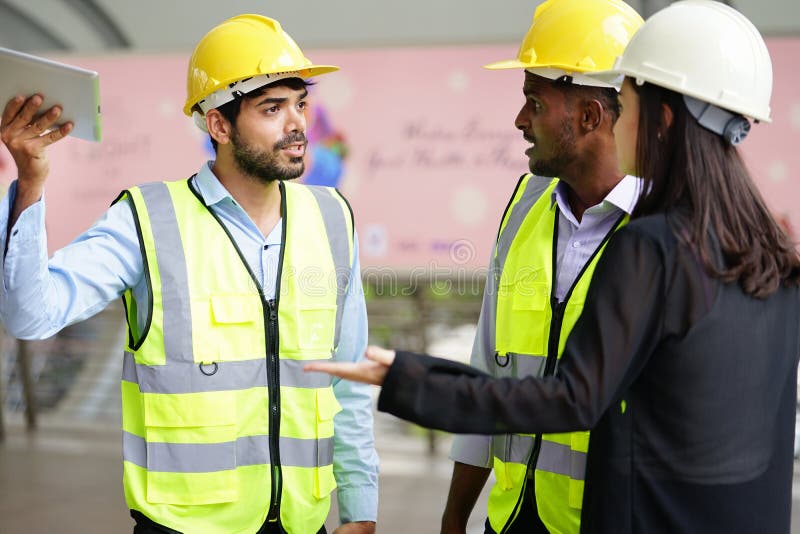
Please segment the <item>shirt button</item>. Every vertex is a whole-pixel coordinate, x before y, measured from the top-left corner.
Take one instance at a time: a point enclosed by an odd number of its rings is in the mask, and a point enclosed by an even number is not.
[[[264,250],[268,250],[269,245],[264,245],[263,248]]]
[[[573,248],[577,248],[581,247],[582,243],[579,241],[574,241],[572,245]]]

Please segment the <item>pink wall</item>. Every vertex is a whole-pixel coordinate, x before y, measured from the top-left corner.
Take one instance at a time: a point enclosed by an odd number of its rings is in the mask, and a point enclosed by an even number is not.
[[[518,177],[526,171],[525,143],[512,124],[521,102],[521,71],[485,71],[481,64],[515,55],[514,45],[472,47],[321,51],[307,51],[313,61],[340,65],[342,71],[319,78],[311,101],[323,104],[335,128],[343,132],[349,151],[340,188],[353,205],[362,246],[362,263],[368,267],[387,266],[405,271],[423,269],[445,274],[485,267],[500,217]],[[69,62],[100,71],[105,140],[100,145],[72,138],[51,148],[52,170],[48,185],[48,225],[51,249],[62,246],[98,217],[123,187],[147,181],[180,178],[192,175],[207,156],[204,137],[181,112],[184,95],[184,56],[121,56],[94,58],[67,58]],[[773,102],[773,124],[756,126],[742,149],[755,177],[771,206],[800,228],[797,187],[800,176],[800,77],[790,61],[800,55],[800,39],[773,39],[769,41],[776,79]],[[0,149],[0,190],[13,178],[13,166],[5,149]]]
[[[773,123],[754,125],[748,138],[742,145],[742,151],[753,177],[774,213],[792,226],[795,240],[800,240],[800,88],[800,72],[797,68],[797,59],[800,55],[800,38],[774,38],[767,41],[773,63],[774,83],[771,103]]]

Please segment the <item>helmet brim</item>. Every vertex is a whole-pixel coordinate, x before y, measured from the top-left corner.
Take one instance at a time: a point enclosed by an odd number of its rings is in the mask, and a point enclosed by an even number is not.
[[[298,78],[306,79],[333,72],[340,70],[341,67],[329,65],[309,65],[297,70]],[[184,115],[191,117],[192,115],[192,110],[197,103],[212,94],[214,92],[204,95],[196,101],[191,103],[186,103],[183,109]],[[225,86],[234,82],[238,82],[242,78],[236,79],[224,80],[219,83],[223,86]],[[261,73],[265,75],[269,73]]]
[[[324,74],[331,73],[340,70],[340,67],[336,66],[328,65],[311,65],[313,66],[305,67],[300,70],[303,78],[309,78]]]
[[[573,73],[588,74],[593,72],[590,68],[574,65],[570,65],[558,63],[542,63],[535,61],[521,61],[518,58],[490,63],[482,67],[491,70],[516,69],[556,69],[564,71],[566,73]]]
[[[593,72],[587,72],[583,74],[586,76],[592,78],[615,88],[619,91],[620,90],[625,77],[627,74],[622,71],[621,70],[610,70]]]
[[[523,69],[531,67],[532,65],[527,64],[516,59],[508,59],[510,60],[505,60],[491,63],[484,65],[483,68],[491,70],[514,69]]]
[[[619,68],[610,70],[584,74],[587,76],[620,89],[626,76],[632,78],[637,84],[641,84],[645,82],[674,91],[680,94],[692,97],[719,107],[729,111],[763,123],[771,123],[772,121],[769,111],[765,112],[758,112],[757,110],[740,108],[735,106],[731,106],[721,99],[709,99],[707,95],[686,88],[663,80],[654,79],[648,76],[644,76],[640,73],[634,72],[624,68]]]

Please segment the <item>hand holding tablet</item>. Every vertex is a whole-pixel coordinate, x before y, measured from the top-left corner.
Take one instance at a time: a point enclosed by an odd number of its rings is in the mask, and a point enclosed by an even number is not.
[[[21,96],[26,99],[37,93],[43,96],[44,100],[39,107],[39,112],[45,112],[53,106],[58,105],[63,111],[54,126],[70,122],[74,125],[70,135],[92,141],[101,141],[101,130],[99,94],[99,76],[96,72],[35,56],[0,47],[0,108],[4,108],[14,96]]]

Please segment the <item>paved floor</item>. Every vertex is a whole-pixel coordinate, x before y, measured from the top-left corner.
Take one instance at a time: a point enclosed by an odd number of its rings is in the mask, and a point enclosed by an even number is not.
[[[70,361],[73,355],[80,355],[84,364],[75,384],[58,405],[58,409],[40,415],[39,430],[34,433],[26,432],[19,412],[8,413],[6,442],[0,442],[0,534],[118,534],[129,534],[132,529],[121,486],[121,437],[118,427],[120,405],[119,380],[121,360],[111,348],[122,346],[124,340],[115,336],[125,334],[122,329],[112,328],[122,315],[110,312],[99,315],[95,323],[86,322],[75,326],[55,340],[36,345],[34,352],[57,351],[60,361]],[[439,434],[434,454],[429,453],[427,433],[385,414],[376,414],[376,444],[381,460],[379,531],[387,533],[437,534],[449,485],[452,463],[447,457],[450,444],[449,436]],[[468,534],[482,534],[485,515],[486,489],[468,525]],[[796,466],[792,533],[800,534],[800,472]],[[469,347],[472,332],[466,332],[460,344]],[[438,347],[441,354],[459,353],[455,348]],[[328,526],[331,533],[337,522],[333,513]],[[46,369],[39,375],[43,382]]]
[[[33,434],[27,434],[19,421],[9,420],[7,439],[0,447],[0,534],[19,533],[102,534],[131,532],[132,524],[123,501],[121,485],[120,440],[118,431],[108,426],[66,425],[62,422],[44,419],[40,430]],[[380,499],[379,531],[387,533],[436,533],[449,482],[451,463],[446,456],[449,445],[449,437],[440,436],[436,454],[428,455],[425,434],[410,431],[405,424],[380,413],[376,421],[377,445],[382,462]],[[792,533],[800,534],[800,476],[796,465],[795,502]],[[468,534],[481,534],[485,508],[484,504],[475,509]],[[485,492],[479,502],[485,504]],[[333,518],[329,526],[335,525]]]
[[[121,482],[121,444],[118,430],[109,426],[69,425],[43,418],[40,430],[32,434],[26,433],[20,421],[8,421],[6,442],[0,445],[0,533],[31,533],[88,534],[129,533],[133,525],[123,501]],[[381,474],[379,531],[389,533],[415,532],[419,534],[438,532],[439,519],[446,497],[452,465],[447,458],[449,437],[439,437],[435,455],[428,454],[426,435],[410,431],[405,424],[387,416],[379,416],[376,421],[377,445],[381,459]],[[485,505],[476,509],[469,534],[482,532]],[[331,518],[328,527],[335,526],[335,519]]]

